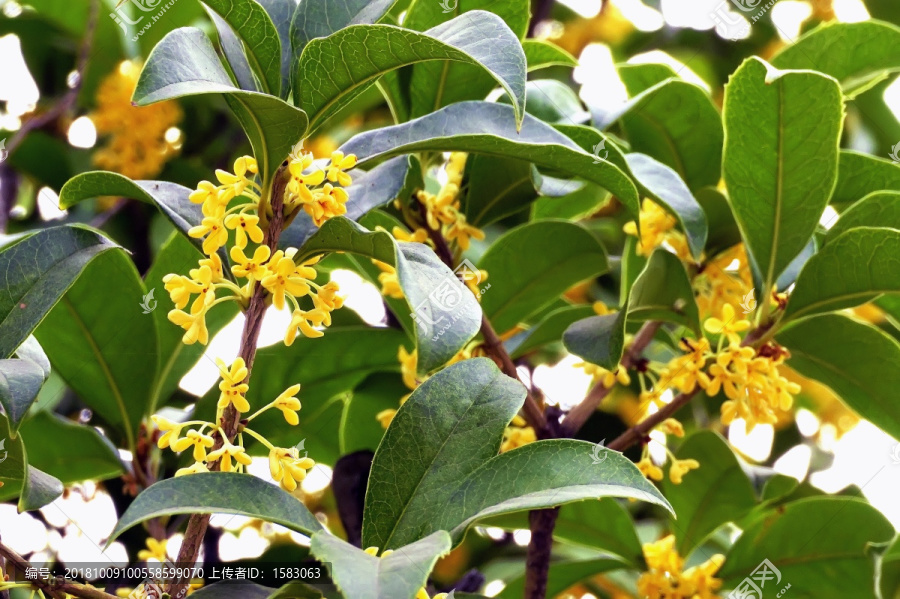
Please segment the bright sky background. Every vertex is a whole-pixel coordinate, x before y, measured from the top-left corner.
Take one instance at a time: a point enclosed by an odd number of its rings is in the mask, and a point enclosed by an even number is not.
[[[86,483],[40,511],[51,523],[65,527],[65,535],[49,532],[29,514],[18,515],[13,505],[0,505],[0,536],[18,552],[41,551],[49,546],[64,559],[103,562],[100,548],[116,522],[110,497],[93,483]],[[900,451],[891,437],[865,421],[832,445],[836,456],[830,469],[812,475],[812,482],[829,493],[851,484],[859,485],[869,500],[889,518],[896,527],[900,526],[900,504],[896,500],[896,490],[900,485]],[[8,102],[7,112],[0,112],[0,127],[13,130],[19,126],[19,116],[31,110],[40,94],[24,63],[17,37],[9,35],[0,38],[0,60],[5,75],[0,79],[0,99]],[[714,24],[709,15],[723,0],[662,0],[662,14],[634,0],[613,0],[623,14],[640,28],[649,31],[661,28],[665,20],[674,25],[708,31]],[[574,79],[584,85],[582,96],[594,103],[614,105],[626,99],[623,85],[617,80],[608,47],[593,43],[584,50]],[[571,356],[554,366],[538,366],[533,379],[551,401],[567,407],[585,395],[590,383],[589,377],[573,366],[578,360]],[[378,322],[384,314],[378,290],[350,271],[338,271],[333,274],[348,298],[346,304],[372,323]],[[243,527],[247,520],[239,517],[216,518],[229,531],[221,541],[222,557],[233,558],[258,556],[268,544],[255,529]],[[768,458],[773,435],[771,427],[761,426],[747,437],[740,422],[732,426],[728,438],[747,457],[761,461]],[[810,9],[806,3],[782,0],[771,13],[787,39],[795,35]],[[242,320],[240,316],[212,340],[206,353],[229,361],[236,355]],[[182,381],[182,388],[200,396],[216,381],[217,371],[211,360],[203,359]],[[777,471],[803,478],[809,466],[810,450],[800,446],[776,462]],[[260,343],[267,345],[280,341],[290,316],[273,309],[265,320]],[[92,122],[83,116],[73,123],[68,136],[74,147],[93,147],[97,137]],[[869,16],[861,0],[834,0],[836,13],[842,21],[860,21]],[[47,219],[61,216],[52,190],[43,189],[39,201],[40,212]],[[595,16],[600,8],[600,0],[561,0],[586,17]],[[804,435],[815,435],[819,423],[811,413],[802,411],[796,418]],[[322,489],[327,482],[330,471],[324,466],[306,481],[306,490]],[[889,88],[885,96],[895,114],[900,115],[900,84],[896,83]],[[666,61],[680,69],[683,65],[658,52],[632,58],[636,62]],[[116,542],[106,554],[111,561],[125,560],[124,548]],[[680,76],[705,86],[703,82],[687,67]],[[267,479],[265,463],[256,463],[250,470]],[[2,9],[9,15],[16,13],[16,6],[8,1]],[[176,555],[180,537],[170,543],[170,555]],[[527,544],[527,533],[516,541]],[[499,592],[497,584],[489,590]]]

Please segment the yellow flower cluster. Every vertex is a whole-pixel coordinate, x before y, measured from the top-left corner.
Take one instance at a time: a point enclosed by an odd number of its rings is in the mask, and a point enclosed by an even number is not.
[[[672,248],[681,259],[690,259],[690,252],[684,234],[675,229],[677,222],[676,218],[664,209],[649,199],[643,199],[639,216],[640,226],[640,235],[636,223],[632,221],[625,224],[623,230],[626,234],[639,238],[636,250],[639,255],[648,256],[657,248],[665,244]]]
[[[232,443],[220,433],[218,446],[214,435],[221,432],[220,427],[212,422],[200,421],[174,422],[155,414],[152,419],[161,433],[157,443],[160,449],[171,448],[176,454],[191,449],[194,462],[191,466],[178,470],[175,477],[209,471],[208,465],[218,461],[220,471],[241,471],[253,462],[244,447],[243,434],[247,434],[259,441],[269,449],[270,474],[286,491],[293,492],[316,463],[308,457],[300,457],[298,447],[288,449],[276,447],[258,433],[244,425],[237,437],[237,444]],[[250,411],[250,405],[245,396],[249,388],[246,380],[249,373],[243,358],[238,358],[229,366],[217,359],[221,377],[219,385],[220,394],[217,406],[216,422],[220,422],[225,411],[230,405],[241,414]],[[287,423],[293,426],[299,424],[298,412],[302,406],[296,395],[300,389],[300,385],[293,385],[280,394],[271,402],[246,419],[247,424],[269,409],[277,409],[281,411]]]
[[[669,478],[673,484],[681,484],[685,474],[692,470],[701,467],[696,459],[677,459],[667,446],[663,445],[670,463]],[[659,481],[663,479],[662,468],[654,464],[649,455],[649,446],[645,444],[641,459],[636,465],[643,475],[650,480]],[[659,430],[669,435],[684,437],[683,425],[673,418],[668,418],[658,426]]]
[[[102,81],[97,91],[95,111],[90,115],[98,134],[106,137],[104,144],[93,156],[94,164],[100,168],[116,172],[133,179],[145,179],[160,173],[166,161],[176,155],[180,145],[180,133],[175,127],[182,118],[182,113],[177,103],[171,100],[160,102],[147,106],[136,106],[132,104],[132,98],[141,69],[140,62],[124,61]]]
[[[500,450],[500,454],[534,442],[538,439],[533,427],[527,425],[525,420],[517,414],[505,429],[502,440]]]
[[[439,593],[431,597],[423,586],[417,593],[414,599],[447,599],[448,595],[447,593]],[[374,557],[379,557],[379,553],[381,553],[380,558],[385,558],[392,554],[394,550],[385,550],[380,552],[379,548],[374,546],[364,549],[364,552]]]
[[[484,239],[485,235],[483,231],[467,223],[465,215],[460,211],[459,191],[462,184],[463,174],[467,157],[465,153],[456,152],[451,154],[446,166],[447,182],[436,195],[422,190],[417,193],[417,198],[424,208],[428,226],[433,230],[441,231],[444,238],[451,242],[456,241],[458,245],[463,251],[468,250],[472,238],[480,240]]]
[[[284,200],[285,214],[291,214],[298,208],[302,208],[312,219],[316,226],[321,226],[327,219],[345,214],[349,195],[344,188],[352,184],[352,179],[348,171],[356,167],[357,159],[354,155],[345,155],[338,151],[332,153],[330,162],[324,169],[315,164],[315,158],[312,153],[303,151],[301,143],[294,147],[289,159],[289,167],[290,179],[288,183]]]
[[[675,539],[673,535],[669,535],[655,542],[644,544],[643,550],[648,569],[638,580],[637,587],[640,596],[649,599],[717,599],[717,592],[723,582],[713,576],[724,563],[724,555],[716,554],[701,565],[684,570],[684,561],[675,548]]]
[[[739,305],[743,303],[753,310],[757,299],[750,294],[753,288],[748,258],[743,244],[738,244],[709,260],[701,272],[694,278],[693,284],[696,299],[701,315],[719,314],[726,305]]]
[[[246,307],[259,284],[268,292],[275,307],[283,310],[286,298],[293,307],[292,318],[284,339],[285,345],[291,345],[299,332],[310,339],[324,335],[320,328],[330,326],[332,312],[342,307],[344,299],[336,294],[340,290],[334,281],[321,286],[313,281],[317,276],[315,265],[321,257],[314,257],[299,264],[295,263],[296,248],[274,251],[263,243],[265,236],[260,226],[259,208],[262,190],[252,177],[259,172],[255,158],[245,156],[235,160],[233,173],[221,170],[215,171],[219,185],[204,180],[190,196],[191,202],[202,205],[203,221],[187,232],[191,237],[203,239],[202,248],[207,257],[188,276],[169,274],[162,280],[176,307],[168,315],[169,320],[185,329],[184,344],[208,343],[209,334],[206,324],[206,314],[211,307],[221,302],[236,300]],[[230,230],[234,230],[234,243],[230,251],[232,275],[244,282],[239,285],[224,277],[222,261],[217,252],[228,243]],[[346,181],[342,167],[350,158],[341,157],[336,166],[329,167],[327,174],[318,170],[323,178],[332,176],[337,180]],[[327,200],[324,204],[313,202],[302,206],[319,206],[313,210],[319,215],[331,215],[333,208],[327,208]],[[311,297],[313,308],[308,310],[301,309],[298,298]],[[257,245],[250,255],[245,251],[251,242]],[[183,310],[195,294],[189,313]],[[217,290],[225,291],[226,295],[216,299]],[[311,193],[306,186],[294,187]],[[291,184],[298,180],[293,175]]]

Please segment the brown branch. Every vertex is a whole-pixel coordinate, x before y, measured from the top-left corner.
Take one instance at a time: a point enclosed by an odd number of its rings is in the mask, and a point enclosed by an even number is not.
[[[242,333],[239,355],[244,361],[248,372],[245,381],[249,383],[256,354],[259,335],[267,307],[267,292],[258,282],[245,313],[245,321]],[[288,179],[288,165],[285,161],[275,174],[270,202],[273,214],[265,232],[264,243],[275,253],[284,223],[283,198]],[[184,538],[177,560],[178,568],[185,567],[196,564],[210,520],[210,514],[193,514],[189,519]],[[221,431],[216,437],[216,443],[212,451],[222,448],[226,437],[230,443],[238,434],[241,424],[241,414],[234,407],[232,403],[224,410],[220,423]],[[169,586],[169,594],[175,598],[187,585],[188,579],[181,579]],[[217,461],[209,464],[209,471],[218,471],[221,464]]]
[[[621,452],[642,439],[647,436],[652,429],[671,416],[692,399],[697,392],[696,388],[695,390],[689,393],[682,393],[677,396],[670,402],[618,437],[607,445],[608,449]]]
[[[26,582],[39,589],[47,595],[55,599],[65,599],[67,594],[84,599],[117,599],[114,596],[91,586],[67,581],[61,578],[53,578],[46,580],[30,580]],[[25,572],[32,567],[30,563],[11,549],[0,543],[0,556],[6,563],[7,572],[11,568],[18,571]]]
[[[529,519],[531,534],[526,561],[525,599],[545,599],[546,595],[555,523],[559,514],[559,507],[546,509],[534,510],[529,513]]]

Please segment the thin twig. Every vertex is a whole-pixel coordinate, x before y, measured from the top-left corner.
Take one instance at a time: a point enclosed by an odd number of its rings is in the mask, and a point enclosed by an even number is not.
[[[114,596],[91,586],[67,581],[61,578],[52,578],[47,580],[38,579],[26,581],[31,585],[39,589],[47,595],[55,599],[65,599],[67,594],[84,599],[117,599]],[[0,543],[0,555],[6,562],[7,570],[12,569],[25,572],[32,567],[28,561],[11,549]]]

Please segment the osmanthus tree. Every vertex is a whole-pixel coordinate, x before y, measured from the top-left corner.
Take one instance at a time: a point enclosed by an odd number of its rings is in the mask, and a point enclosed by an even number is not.
[[[47,506],[75,481],[123,478],[134,497],[108,539],[147,537],[138,559],[165,558],[165,540],[181,531],[178,567],[200,560],[212,513],[239,514],[305,534],[312,557],[328,564],[334,586],[211,585],[198,590],[177,577],[163,582],[169,596],[401,599],[483,596],[485,576],[505,582],[499,597],[547,598],[573,588],[613,597],[704,598],[731,596],[893,597],[900,579],[894,528],[856,492],[830,496],[737,454],[721,434],[732,421],[783,428],[809,388],[828,387],[850,410],[900,440],[900,345],[895,324],[900,318],[900,169],[889,160],[842,148],[847,108],[900,67],[900,29],[880,21],[819,26],[767,60],[750,55],[729,75],[721,110],[707,91],[664,64],[622,64],[617,71],[631,98],[617,109],[583,108],[571,88],[528,73],[576,66],[571,55],[549,42],[525,39],[531,14],[526,0],[395,3],[391,0],[205,0],[217,36],[191,26],[170,31],[154,46],[136,78],[133,100],[140,107],[189,97],[227,104],[253,148],[227,171],[208,166],[195,188],[104,171],[79,173],[61,187],[60,208],[111,195],[154,204],[174,228],[143,278],[122,246],[97,229],[73,224],[44,228],[15,239],[0,251],[0,439],[4,439],[0,495],[27,511]],[[562,348],[577,356],[595,384],[567,410],[549,404],[529,375],[537,365],[558,360]],[[380,92],[395,123],[358,132],[331,153],[315,155],[312,140]],[[348,309],[331,270],[352,269],[382,289],[387,325],[368,325]],[[104,431],[63,419],[35,403],[52,370],[94,412]],[[72,580],[15,580],[0,584],[2,591],[26,588],[51,597],[112,597],[114,592]],[[199,360],[216,361],[219,384],[189,407],[177,393],[178,382]],[[326,518],[299,486],[318,462],[334,467],[334,508]],[[242,312],[240,350],[233,362],[205,352],[209,339]],[[270,306],[291,311],[282,342],[259,349],[262,319]],[[525,555],[472,529],[531,530]],[[434,566],[452,560],[483,571],[451,581]],[[267,456],[271,481],[246,473],[253,456]],[[25,570],[28,561],[0,544],[6,563]],[[130,590],[132,597],[157,597],[157,586]],[[148,309],[148,293],[162,287],[156,310]],[[888,320],[861,319],[861,305]]]

